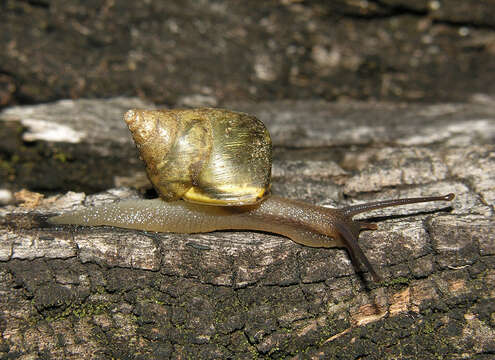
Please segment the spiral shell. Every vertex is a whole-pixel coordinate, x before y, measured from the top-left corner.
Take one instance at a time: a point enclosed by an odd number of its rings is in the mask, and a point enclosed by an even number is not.
[[[167,201],[182,199],[192,202],[207,204],[228,206],[252,204],[259,202],[268,194],[271,179],[272,149],[271,141],[268,131],[262,122],[253,116],[246,114],[221,109],[202,108],[178,110],[149,110],[131,109],[123,115],[146,167],[147,175],[161,197]]]

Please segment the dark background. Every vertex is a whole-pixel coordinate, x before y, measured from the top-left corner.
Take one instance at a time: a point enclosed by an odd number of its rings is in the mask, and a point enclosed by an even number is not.
[[[0,106],[40,103],[67,98],[95,98],[119,96],[134,96],[171,106],[221,105],[233,101],[253,101],[283,99],[376,100],[436,102],[443,101],[465,101],[475,93],[493,94],[495,90],[495,2],[488,0],[381,0],[299,1],[295,0],[261,1],[186,0],[176,1],[121,1],[3,0],[0,5]]]

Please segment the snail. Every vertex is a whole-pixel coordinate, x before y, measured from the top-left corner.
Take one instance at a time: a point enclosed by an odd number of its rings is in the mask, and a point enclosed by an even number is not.
[[[351,220],[357,214],[380,208],[430,201],[451,201],[455,194],[381,201],[335,209],[323,207],[270,194],[272,148],[270,136],[264,124],[254,116],[222,109],[201,108],[178,110],[145,110],[133,109],[126,112],[124,117],[141,157],[145,163],[147,175],[160,197],[149,200],[128,200],[67,213],[50,218],[49,222],[56,224],[70,224],[92,226],[107,225],[125,228],[159,232],[194,233],[239,229],[261,231],[283,235],[300,244],[312,247],[346,247],[353,261],[359,260],[369,271],[375,281],[379,281],[380,277],[363,252],[357,242],[360,231],[377,229],[377,224]]]

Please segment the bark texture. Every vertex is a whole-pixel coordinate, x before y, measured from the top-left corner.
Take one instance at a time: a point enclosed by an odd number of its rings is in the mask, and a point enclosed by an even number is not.
[[[170,105],[224,104],[234,100],[271,100],[291,98],[358,99],[441,101],[465,101],[474,93],[494,93],[495,89],[495,3],[490,0],[378,0],[360,1],[352,0],[314,1],[275,0],[256,2],[238,0],[122,1],[3,0],[0,4],[0,77],[0,106],[52,101],[64,98],[135,96]]]
[[[82,192],[70,192],[42,197],[35,192],[16,192],[17,203],[0,207],[0,355],[7,358],[84,359],[130,358],[145,359],[169,358],[266,358],[413,359],[492,358],[495,352],[495,224],[493,215],[495,199],[495,100],[479,96],[476,103],[420,105],[306,102],[276,102],[257,105],[231,104],[231,108],[257,114],[267,125],[275,142],[273,193],[332,206],[342,206],[370,200],[455,192],[457,197],[451,205],[427,204],[380,211],[368,215],[379,222],[379,230],[362,232],[359,243],[386,280],[380,284],[370,282],[369,275],[353,267],[344,249],[317,249],[300,246],[284,238],[263,233],[229,232],[189,235],[150,233],[110,228],[54,227],[45,223],[48,215],[125,198],[142,196],[144,188],[132,189],[121,185],[136,185],[144,173],[121,117],[127,107],[150,106],[135,99],[83,100],[11,108],[0,113],[3,151],[8,178],[3,188],[41,190],[70,187],[73,181]]]

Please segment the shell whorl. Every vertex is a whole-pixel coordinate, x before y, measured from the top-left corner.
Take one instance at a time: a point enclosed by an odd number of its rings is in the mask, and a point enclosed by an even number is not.
[[[261,121],[250,115],[220,109],[203,108],[187,110],[129,110],[124,116],[141,156],[145,163],[148,177],[163,199],[170,201],[182,198],[188,201],[214,205],[240,205],[258,203],[269,191],[271,176],[271,141],[267,130]]]

